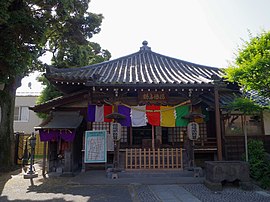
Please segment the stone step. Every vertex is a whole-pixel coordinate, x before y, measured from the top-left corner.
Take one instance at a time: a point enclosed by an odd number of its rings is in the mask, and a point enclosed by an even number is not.
[[[170,171],[166,170],[160,171],[156,171],[150,170],[152,171],[142,170],[138,171],[134,170],[135,171],[123,171],[118,173],[119,177],[124,178],[141,178],[158,177],[162,177],[162,178],[166,177],[170,178],[177,177],[192,177],[194,176],[194,172],[192,171],[185,171],[187,170],[181,171],[183,170],[177,171]]]

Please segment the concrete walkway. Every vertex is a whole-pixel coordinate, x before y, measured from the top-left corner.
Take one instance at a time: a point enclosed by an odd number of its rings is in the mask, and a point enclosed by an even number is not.
[[[159,199],[163,202],[201,202],[199,199],[194,196],[184,188],[177,185],[151,185],[150,188]]]
[[[204,180],[204,177],[193,177],[193,172],[189,171],[134,171],[122,172],[118,173],[118,179],[111,179],[111,177],[107,175],[105,170],[93,170],[92,171],[88,171],[84,173],[81,173],[70,179],[69,184],[80,185],[100,185],[105,184],[110,185],[117,184],[121,185],[138,184],[149,184],[147,185],[156,184],[161,184],[159,183],[166,184],[202,184]]]

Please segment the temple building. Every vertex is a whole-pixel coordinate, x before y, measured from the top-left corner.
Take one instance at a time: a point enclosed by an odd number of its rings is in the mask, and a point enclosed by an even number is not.
[[[122,169],[182,169],[186,166],[202,165],[205,160],[238,160],[244,152],[244,139],[240,114],[227,114],[224,106],[240,94],[238,86],[232,83],[224,82],[222,78],[223,74],[221,69],[197,64],[166,56],[152,51],[145,40],[139,51],[129,55],[116,59],[88,66],[76,68],[59,69],[52,67],[48,67],[45,74],[46,78],[64,95],[32,108],[35,112],[41,112],[50,114],[50,118],[35,128],[40,132],[41,140],[49,143],[48,157],[49,161],[49,171],[54,171],[61,168],[63,172],[72,172],[78,169],[86,170],[90,169],[95,165],[101,165],[105,167],[116,167]],[[260,116],[249,116],[251,135],[265,138],[269,142],[269,136],[265,135],[263,123]]]

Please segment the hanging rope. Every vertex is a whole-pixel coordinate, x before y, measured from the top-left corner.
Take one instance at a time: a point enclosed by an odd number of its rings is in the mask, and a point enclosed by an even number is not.
[[[134,110],[145,112],[162,112],[172,110],[180,106],[186,105],[191,103],[191,100],[186,100],[188,101],[185,101],[181,103],[174,106],[170,107],[166,109],[158,110],[144,110],[136,108],[136,106],[132,106],[122,103],[120,104]],[[104,101],[105,103],[110,105],[114,105],[113,104],[105,100]]]

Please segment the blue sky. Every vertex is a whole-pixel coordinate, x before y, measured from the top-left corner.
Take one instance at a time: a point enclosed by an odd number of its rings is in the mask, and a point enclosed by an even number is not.
[[[153,51],[169,56],[205,65],[214,66],[219,68],[228,66],[228,61],[233,61],[234,55],[237,51],[238,47],[243,43],[242,39],[248,40],[248,30],[255,35],[263,29],[267,31],[270,30],[270,0],[165,0],[112,0],[92,0],[89,7],[89,12],[99,13],[103,14],[104,18],[101,28],[101,32],[90,40],[100,43],[103,49],[104,48],[109,50],[112,54],[112,58],[117,58],[138,51],[143,40],[147,40],[149,45]]]
[[[112,59],[124,56],[138,51],[142,44],[142,41],[147,40],[149,45],[153,51],[169,56],[195,63],[222,68],[227,67],[229,63],[233,61],[234,55],[237,51],[238,47],[243,45],[243,40],[248,40],[249,36],[248,29],[254,36],[263,30],[270,31],[270,0],[165,0],[92,0],[89,6],[89,11],[95,13],[101,13],[104,17],[100,33],[94,36],[91,40],[100,44],[102,48],[109,50],[112,55]],[[31,78],[26,78],[22,80],[23,85],[16,92],[23,92],[27,91],[35,92],[40,90],[41,86],[33,79],[37,73],[31,75]],[[28,82],[32,82],[32,89],[28,88]],[[45,57],[45,62],[49,63],[48,57]]]

